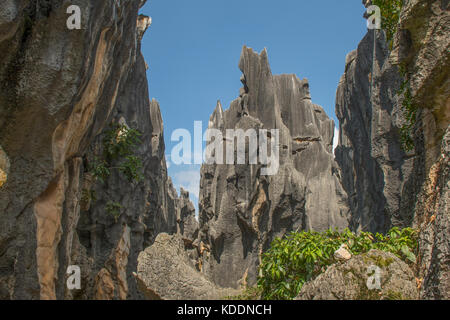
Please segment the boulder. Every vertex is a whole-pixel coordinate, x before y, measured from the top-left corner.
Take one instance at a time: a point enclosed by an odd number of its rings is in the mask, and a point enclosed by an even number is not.
[[[369,252],[361,255],[355,256],[346,262],[333,264],[323,273],[313,280],[304,284],[296,300],[392,300],[415,299],[419,299],[419,293],[414,275],[412,271],[408,265],[393,254],[377,250],[370,250]],[[380,275],[377,281],[377,272]]]
[[[161,233],[157,237],[153,245],[147,248],[139,254],[137,272],[135,275],[139,288],[145,295],[147,299],[180,300],[215,300],[239,294],[238,290],[223,288],[217,286],[198,271],[186,253],[184,241],[180,235],[169,235],[165,233]]]
[[[335,251],[334,256],[335,259],[341,261],[345,261],[351,259],[352,256],[348,249],[347,245],[346,244],[342,244],[339,249]]]

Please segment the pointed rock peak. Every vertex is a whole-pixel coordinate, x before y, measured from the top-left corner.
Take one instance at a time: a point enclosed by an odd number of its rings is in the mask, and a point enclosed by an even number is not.
[[[222,105],[220,100],[217,100],[217,102],[215,112],[223,113]]]
[[[159,102],[155,99],[153,98],[150,103],[150,112],[151,122],[153,127],[153,131],[162,133],[163,131],[163,126],[162,115],[161,115]]]
[[[260,55],[261,61],[266,62],[266,63],[269,67],[268,57],[268,53],[267,48],[265,48],[261,51]]]
[[[173,182],[171,176],[168,176],[168,178],[167,182],[169,187],[172,188],[173,188]]]
[[[189,191],[186,190],[182,187],[180,187],[180,198],[185,199],[189,199]]]
[[[154,113],[160,114],[160,106],[158,101],[154,98],[152,98],[152,100],[150,102],[150,110],[153,114]]]
[[[310,88],[308,79],[307,78],[303,78],[305,79],[301,80],[301,86],[300,91],[304,99],[308,99],[311,100]]]
[[[356,59],[357,55],[357,50],[354,50],[352,51],[346,55],[345,67],[345,71],[347,71],[351,63]]]
[[[271,70],[269,65],[267,49],[265,47],[259,54],[251,48],[244,45],[241,54],[239,64],[239,68],[244,75],[247,81],[251,81],[252,75],[256,72],[267,73],[271,74]]]
[[[210,118],[208,126],[208,128],[215,128],[219,129],[223,127],[223,111],[222,107],[221,102],[222,101],[218,100],[214,111]]]

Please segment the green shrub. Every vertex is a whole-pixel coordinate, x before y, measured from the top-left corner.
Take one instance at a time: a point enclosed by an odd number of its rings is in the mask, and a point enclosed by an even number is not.
[[[142,135],[138,130],[130,128],[124,125],[114,124],[110,129],[106,131],[103,141],[103,153],[100,155],[96,155],[90,164],[88,170],[95,179],[103,183],[108,179],[113,170],[117,170],[125,176],[129,182],[138,182],[143,179],[142,170],[142,162],[140,158],[134,155],[135,150],[141,142],[140,137]],[[110,201],[106,205],[105,211],[114,217],[117,222],[122,207],[119,203]],[[88,202],[89,199],[96,201],[95,197],[90,196],[95,193],[91,190],[83,190],[82,201]]]
[[[126,176],[130,182],[143,180],[140,171],[142,168],[142,163],[141,159],[134,155],[134,150],[141,142],[140,137],[142,134],[137,130],[129,128],[124,125],[115,125],[107,131],[103,140],[103,157],[95,157],[90,170],[95,178],[102,182],[103,182],[111,175],[111,170],[116,169]],[[113,167],[113,163],[118,163],[118,166]]]
[[[114,218],[115,222],[117,222],[119,217],[120,217],[121,211],[123,207],[120,203],[116,202],[109,201],[106,205],[106,212],[110,214]]]
[[[393,37],[396,32],[401,10],[403,4],[403,0],[373,0],[372,3],[380,8],[381,12],[382,22],[381,20],[382,28],[386,33],[386,37],[390,47],[392,50]]]
[[[99,157],[94,157],[94,159],[90,166],[89,171],[95,179],[100,181],[104,183],[111,173],[109,166],[109,164],[103,159],[97,158]]]
[[[115,124],[106,132],[103,141],[104,151],[104,155],[107,160],[110,161],[133,154],[134,150],[141,141],[139,137],[142,135],[138,130],[130,128],[125,125],[121,125]]]
[[[407,228],[402,230],[393,227],[386,235],[363,232],[357,235],[347,229],[342,232],[329,230],[323,233],[315,232],[308,232],[292,233],[282,239],[278,238],[273,241],[269,250],[263,255],[258,282],[258,287],[261,291],[262,299],[273,300],[296,298],[304,283],[314,278],[326,270],[326,267],[336,262],[334,258],[334,253],[342,244],[346,244],[353,255],[361,254],[374,249],[391,252],[400,258],[411,263],[415,263],[415,252],[417,248],[417,235],[415,229]]]
[[[402,106],[405,119],[405,123],[400,129],[400,138],[402,146],[405,151],[409,151],[413,150],[415,145],[413,139],[414,133],[414,129],[417,117],[417,107],[413,102],[411,92],[409,86],[402,92],[403,96],[403,101]]]
[[[401,75],[404,79],[397,93],[399,96],[403,96],[402,106],[405,119],[405,123],[400,129],[400,139],[402,146],[405,151],[410,151],[414,149],[414,139],[413,141],[415,123],[416,123],[418,107],[413,101],[413,97],[412,97],[408,75],[406,68],[402,63],[399,67],[399,71]]]
[[[94,203],[97,199],[95,190],[85,189],[83,189],[82,192],[81,197],[81,201],[87,203],[91,202],[89,201],[94,201]]]

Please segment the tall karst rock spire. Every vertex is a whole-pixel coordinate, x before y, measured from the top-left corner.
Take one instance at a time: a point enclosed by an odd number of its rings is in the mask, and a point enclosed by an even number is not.
[[[250,164],[231,165],[223,164],[204,164],[201,169],[200,210],[200,239],[211,248],[203,254],[203,271],[219,285],[236,287],[241,279],[254,284],[262,252],[266,250],[273,239],[294,230],[323,230],[333,227],[344,228],[348,226],[348,208],[346,202],[346,194],[339,183],[339,170],[334,161],[332,147],[334,124],[321,107],[311,103],[308,80],[300,80],[294,75],[273,76],[268,61],[268,55],[265,49],[259,54],[244,46],[238,66],[243,74],[241,78],[243,85],[238,98],[232,102],[230,108],[224,111],[219,102],[209,122],[210,128],[218,129],[226,136],[226,129],[279,129],[279,169],[275,175],[262,175],[263,164]]]
[[[2,1],[0,14],[0,148],[0,299],[135,299],[144,297],[138,292],[132,272],[136,270],[138,253],[153,242],[159,232],[175,233],[177,229],[176,208],[180,202],[169,181],[166,168],[162,121],[158,103],[149,100],[145,61],[140,51],[140,42],[151,20],[138,13],[145,0],[117,1],[76,1],[81,10],[82,29],[70,31],[66,25],[68,4],[59,0],[42,1]],[[113,125],[118,123],[141,131],[140,142],[133,150],[133,155],[141,159],[143,180],[130,182],[119,170],[112,169],[109,177],[102,183],[93,179],[92,169],[104,148],[103,139]],[[79,265],[81,273],[81,289],[71,290],[66,285],[68,266]]]

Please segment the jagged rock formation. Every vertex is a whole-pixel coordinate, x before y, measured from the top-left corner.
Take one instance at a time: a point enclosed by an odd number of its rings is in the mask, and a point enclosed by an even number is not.
[[[0,192],[0,299],[58,299],[217,298],[236,293],[218,286],[237,288],[241,284],[254,284],[261,255],[273,239],[293,230],[323,230],[329,227],[350,227],[355,230],[384,231],[392,225],[418,227],[420,232],[417,272],[419,276],[421,297],[428,299],[450,298],[450,271],[449,160],[450,156],[449,1],[408,0],[404,3],[392,53],[388,51],[383,32],[369,32],[356,50],[347,56],[345,73],[338,87],[336,109],[340,124],[340,140],[335,163],[332,153],[334,125],[321,108],[311,102],[307,80],[300,80],[294,75],[272,76],[265,50],[260,55],[244,47],[239,65],[243,74],[240,95],[225,112],[219,103],[211,118],[209,127],[224,132],[228,129],[279,129],[280,165],[275,175],[262,175],[265,165],[203,165],[202,170],[199,223],[185,190],[178,196],[168,176],[164,156],[163,126],[158,103],[148,99],[146,64],[140,52],[140,42],[152,19],[137,14],[144,1],[76,1],[81,9],[82,27],[79,31],[66,28],[68,1],[4,0],[0,9]],[[114,169],[104,184],[94,180],[90,166],[103,148],[103,139],[112,123],[124,124],[143,133],[135,155],[142,159],[144,180],[132,183]],[[406,69],[414,104],[418,107],[414,152],[405,153],[400,146],[399,129],[404,123],[402,98],[396,93],[402,80],[395,65],[401,65]],[[326,283],[320,290],[312,283],[307,297],[355,297],[346,290],[337,293]],[[68,290],[66,269],[70,264],[81,267],[81,290]],[[110,201],[121,205],[116,218],[107,213],[106,206]],[[405,271],[408,291],[412,293],[409,271]],[[84,197],[85,191],[94,192],[96,200]],[[335,274],[327,271],[317,282]],[[160,232],[179,233],[170,237]]]
[[[311,103],[308,80],[300,80],[294,75],[273,76],[270,69],[266,49],[259,54],[244,46],[238,66],[243,74],[241,79],[243,86],[237,99],[232,102],[229,110],[223,111],[219,102],[210,120],[209,129],[219,129],[225,138],[227,129],[279,129],[279,169],[275,175],[262,175],[264,165],[258,164],[206,164],[202,166],[199,204],[200,212],[200,239],[211,248],[202,258],[203,272],[220,286],[237,287],[239,283],[247,282],[251,285],[255,282],[260,258],[273,239],[293,230],[324,230],[330,227],[344,228],[348,226],[346,196],[339,182],[339,171],[331,151],[335,124],[327,116],[321,107]]]
[[[153,300],[161,299],[168,300],[215,300],[239,294],[238,290],[220,288],[213,283],[200,273],[189,258],[186,252],[185,243],[179,234],[171,235],[161,233],[157,237],[153,245],[147,248],[139,254],[137,273],[135,276],[139,286],[145,294],[146,298]]]
[[[74,299],[85,298],[118,299],[141,297],[131,276],[136,267],[138,253],[151,243],[159,232],[176,232],[175,200],[170,195],[164,153],[163,128],[158,104],[148,99],[145,62],[140,52],[140,41],[151,20],[147,17],[138,15],[138,10],[146,1],[97,1],[94,5],[88,0],[76,1],[81,9],[82,29],[69,31],[66,26],[68,3],[59,1],[33,1],[3,1],[0,10],[0,127],[0,299]],[[102,147],[102,136],[112,122],[125,124],[144,133],[136,154],[142,159],[144,180],[138,183],[130,183],[114,170],[105,184],[95,183],[87,172],[93,157]],[[66,270],[69,265],[80,265],[82,275],[81,290],[68,290],[66,286]],[[109,201],[119,202],[123,207],[117,222],[105,211],[105,204]],[[81,201],[83,189],[95,189],[97,201]]]
[[[189,192],[180,187],[180,196],[178,197],[175,190],[172,191],[175,196],[176,206],[175,206],[177,221],[177,234],[181,235],[185,241],[194,242],[198,237],[199,228],[199,224],[196,218],[196,214],[195,207],[189,199]]]
[[[427,299],[450,299],[450,242],[449,238],[450,232],[450,130],[447,131],[442,141],[441,155],[434,165],[428,171],[427,178],[417,198],[415,225],[420,229],[419,242],[418,274],[421,281],[421,297]]]
[[[418,274],[421,281],[421,298],[430,299],[450,299],[450,209],[449,205],[450,193],[449,159],[450,119],[450,40],[448,36],[450,32],[450,2],[444,1],[409,0],[405,2],[400,15],[400,19],[391,57],[392,62],[405,67],[413,103],[417,108],[417,120],[413,139],[415,147],[413,172],[410,179],[413,192],[405,192],[404,197],[408,199],[414,209],[414,226],[420,230]]]
[[[403,151],[400,141],[399,129],[403,124],[403,116],[397,95],[402,80],[396,67],[390,64],[388,60],[389,52],[383,31],[370,30],[358,46],[358,49],[348,54],[346,58],[345,72],[341,78],[337,91],[336,102],[336,114],[339,120],[339,143],[335,151],[337,161],[342,171],[342,183],[349,197],[349,204],[352,212],[351,225],[352,230],[362,230],[376,232],[386,232],[392,225],[409,226],[412,220],[411,210],[402,201],[401,195],[410,174],[412,161],[410,156]]]
[[[418,276],[424,282],[420,285],[422,298],[435,299],[450,298],[450,256],[449,227],[450,223],[448,197],[449,192],[448,131],[450,121],[449,46],[449,1],[404,0],[397,32],[394,37],[393,50],[389,52],[383,31],[376,31],[374,52],[374,31],[369,31],[356,50],[347,56],[346,69],[338,88],[336,106],[336,112],[340,122],[340,140],[336,152],[336,158],[342,171],[343,186],[349,195],[352,214],[351,225],[354,230],[385,231],[391,226],[413,226],[420,230]],[[406,70],[407,85],[411,91],[412,103],[417,109],[416,121],[413,134],[414,150],[405,153],[401,148],[399,130],[405,123],[404,97],[397,92],[404,79],[400,75],[397,65]],[[362,1],[368,5],[371,1]]]
[[[409,266],[391,253],[377,250],[372,250],[367,253],[352,257],[349,261],[332,265],[322,274],[313,280],[306,283],[303,287],[296,300],[415,300],[419,298],[419,294],[413,272]],[[377,280],[369,277],[374,275],[374,267],[378,267],[380,272],[380,290],[376,289]],[[374,289],[369,289],[368,282],[372,285],[374,285]]]

